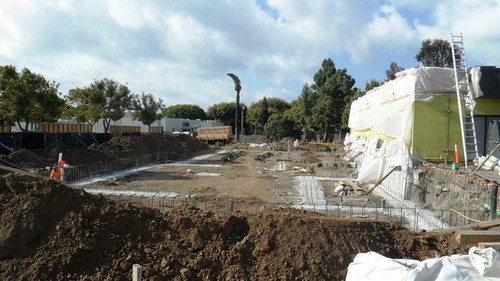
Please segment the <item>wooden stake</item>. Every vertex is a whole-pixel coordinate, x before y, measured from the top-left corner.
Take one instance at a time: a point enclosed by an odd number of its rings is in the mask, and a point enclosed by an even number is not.
[[[370,195],[378,185],[379,185],[393,172],[398,168],[401,166],[396,166],[380,180],[376,183],[376,185],[367,192],[366,195]]]
[[[138,264],[134,264],[133,267],[133,273],[132,280],[135,281],[142,281],[142,267]]]

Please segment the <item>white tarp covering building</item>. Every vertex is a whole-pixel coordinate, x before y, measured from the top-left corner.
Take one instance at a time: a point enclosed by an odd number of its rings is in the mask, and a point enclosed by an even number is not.
[[[350,109],[349,122],[350,133],[345,139],[345,147],[349,158],[355,157],[360,166],[357,180],[364,182],[375,182],[379,180],[395,167],[401,167],[393,172],[390,179],[384,181],[383,189],[400,199],[406,199],[408,194],[406,186],[411,180],[409,155],[428,161],[441,162],[454,160],[454,144],[458,143],[459,151],[462,151],[460,122],[457,110],[458,106],[456,96],[454,72],[453,68],[427,67],[419,67],[405,70],[396,74],[396,79],[386,82],[382,85],[369,91],[364,95],[353,102]],[[474,118],[489,118],[500,115],[500,99],[475,98]]]

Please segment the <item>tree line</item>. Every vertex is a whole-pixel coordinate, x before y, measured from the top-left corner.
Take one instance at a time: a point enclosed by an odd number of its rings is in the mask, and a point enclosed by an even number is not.
[[[123,118],[126,111],[131,111],[134,120],[139,120],[150,128],[151,124],[162,117],[219,120],[228,125],[234,126],[236,102],[224,102],[212,105],[205,111],[197,105],[189,104],[180,104],[166,107],[160,98],[156,99],[152,93],[133,94],[127,86],[111,79],[96,80],[85,88],[72,88],[64,96],[58,91],[59,84],[54,81],[48,81],[41,75],[24,68],[19,73],[13,65],[0,66],[0,124],[17,124],[21,130],[26,131],[30,123],[55,122],[61,118],[79,123],[95,124],[101,119],[105,132],[108,132],[111,122]],[[322,62],[321,67],[314,75],[312,85],[304,84],[301,92],[298,98],[289,103],[279,98],[267,97],[253,103],[248,107],[244,104],[240,104],[238,110],[243,118],[243,125],[247,134],[263,134],[276,139],[287,137],[312,139],[319,135],[324,140],[331,138],[333,134],[347,129],[350,105],[355,100],[384,82],[373,79],[366,83],[364,90],[354,87],[355,81],[348,73],[346,69],[338,69],[329,57]],[[448,67],[452,66],[451,48],[447,41],[439,39],[422,41],[422,47],[414,59],[426,66],[437,66]],[[395,79],[395,73],[404,69],[392,61],[386,72],[387,80]]]

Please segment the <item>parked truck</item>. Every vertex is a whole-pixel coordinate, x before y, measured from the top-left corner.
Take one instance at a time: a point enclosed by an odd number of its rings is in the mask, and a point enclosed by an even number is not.
[[[232,137],[232,130],[231,126],[215,126],[213,127],[201,127],[197,128],[197,133],[196,137],[201,141],[210,142],[221,142],[225,143],[229,141]]]

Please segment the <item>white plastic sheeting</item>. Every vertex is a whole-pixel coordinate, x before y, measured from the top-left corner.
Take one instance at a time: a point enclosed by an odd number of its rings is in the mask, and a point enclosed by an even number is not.
[[[358,176],[356,181],[365,182],[375,182],[379,180],[384,176],[384,172],[400,165],[402,171],[407,171],[411,166],[408,149],[405,143],[399,140],[390,141],[390,140],[381,141],[377,137],[373,136],[366,140],[364,137],[352,134],[348,134],[344,140],[345,150],[349,151],[348,157],[353,157],[362,151],[364,156],[357,159],[360,165]],[[379,148],[378,146],[379,142],[383,142]]]
[[[390,138],[400,140],[410,145],[413,120],[413,103],[417,100],[432,100],[432,95],[437,94],[449,94],[455,92],[454,71],[450,68],[428,67],[420,67],[405,70],[396,74],[396,79],[386,82],[381,86],[368,91],[366,95],[354,101],[351,106],[348,127],[358,131],[372,131]]]
[[[482,156],[480,158],[479,156],[478,163],[483,163],[483,164],[482,168],[488,170],[493,170],[500,171],[500,159],[499,159],[492,155],[491,157],[486,160],[486,156]]]
[[[455,255],[430,259],[421,261],[406,259],[391,259],[374,252],[363,253],[357,254],[353,261],[349,266],[346,281],[400,281],[471,281],[475,280],[480,281],[500,281],[500,254],[492,248],[481,249],[473,246],[469,251],[469,255]]]

